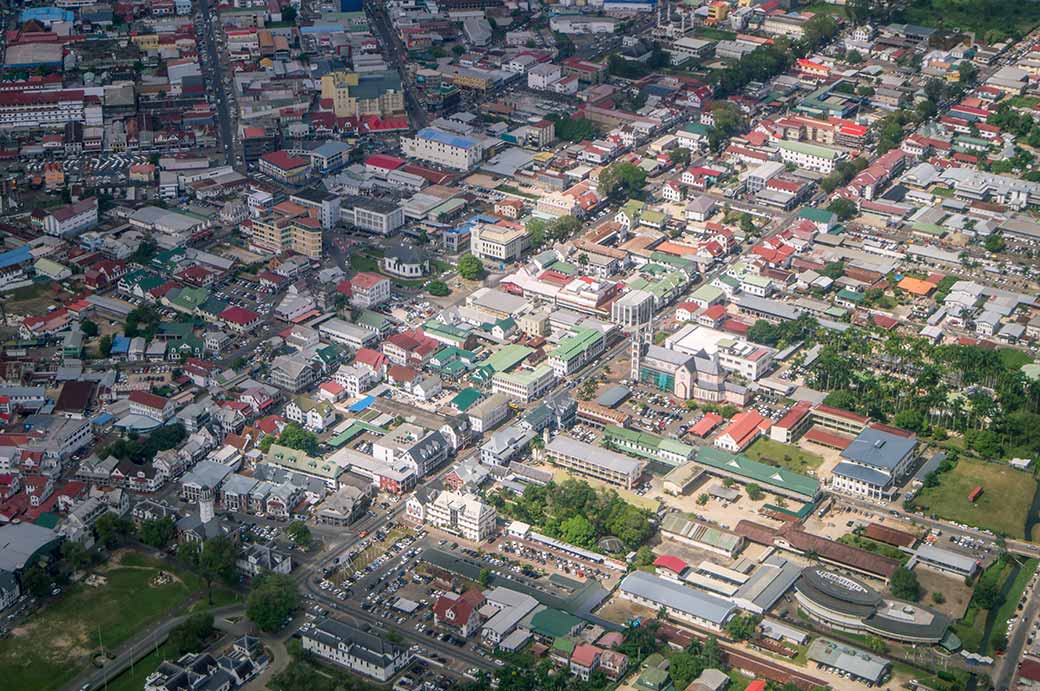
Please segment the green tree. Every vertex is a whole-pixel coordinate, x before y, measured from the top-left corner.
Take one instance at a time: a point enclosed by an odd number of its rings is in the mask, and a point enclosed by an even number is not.
[[[299,607],[300,601],[297,584],[290,575],[265,572],[254,578],[247,600],[247,616],[261,630],[269,633],[281,629],[285,620],[293,615]]]
[[[458,264],[458,272],[463,279],[474,281],[482,278],[484,273],[484,267],[480,259],[471,254],[467,253],[460,258]]]
[[[281,17],[282,21],[291,24],[295,23],[297,16],[297,10],[291,5],[287,5],[281,8]]]
[[[88,338],[92,338],[97,336],[99,332],[99,329],[96,323],[91,320],[83,320],[80,324],[80,329],[84,336]]]
[[[319,441],[317,436],[313,433],[304,429],[299,425],[295,423],[289,423],[284,428],[278,438],[278,444],[293,449],[303,451],[312,456],[319,454]]]
[[[432,296],[443,297],[449,295],[451,291],[448,285],[444,281],[436,280],[432,280],[427,283],[426,289]]]
[[[90,552],[78,541],[67,540],[61,544],[60,552],[62,560],[66,563],[71,571],[77,571],[83,569],[91,563],[92,559]]]
[[[746,212],[742,214],[740,221],[740,229],[747,235],[752,235],[756,233],[756,227],[753,219],[751,215]]]
[[[750,615],[736,615],[726,624],[726,631],[732,638],[738,641],[750,640],[756,636],[760,619],[758,617]]]
[[[573,516],[560,524],[560,530],[563,540],[572,544],[582,547],[589,547],[593,545],[595,541],[595,531],[593,525],[583,516]]]
[[[42,597],[48,594],[52,586],[53,582],[49,575],[38,565],[34,565],[25,570],[22,574],[21,579],[22,586],[31,594],[36,597]]]
[[[684,168],[689,165],[691,158],[691,153],[689,149],[681,147],[678,147],[671,150],[668,155],[670,163],[680,168]]]
[[[190,616],[183,622],[171,630],[166,645],[171,648],[174,657],[179,657],[188,653],[199,652],[205,648],[214,632],[213,617],[210,613],[198,613]]]
[[[212,604],[212,587],[215,581],[220,580],[230,584],[234,579],[236,571],[235,565],[238,555],[238,547],[229,538],[218,535],[201,544],[195,543],[182,543],[178,549],[178,558],[193,569],[206,583],[208,603]]]
[[[646,172],[641,168],[630,162],[625,161],[611,164],[599,174],[598,189],[601,195],[617,200],[633,198],[639,195],[646,181]]]
[[[833,200],[827,209],[837,215],[840,220],[847,220],[854,217],[857,212],[857,207],[855,203],[850,200],[843,198],[838,198]]]
[[[99,357],[106,358],[110,355],[113,343],[112,335],[106,334],[100,337],[97,346]]]
[[[857,65],[863,62],[864,59],[861,53],[857,50],[853,49],[846,52],[845,56],[845,60],[848,64],[853,65]]]
[[[706,493],[702,493],[697,496],[696,501],[697,505],[703,506],[707,504],[710,500],[710,496]]]
[[[760,486],[755,483],[749,483],[745,486],[745,490],[749,498],[753,501],[757,501],[763,498],[764,494]]]
[[[293,542],[302,548],[306,549],[311,546],[313,538],[311,531],[304,521],[296,520],[289,523],[286,529],[286,533]]]
[[[984,241],[984,248],[988,251],[994,253],[1002,252],[1006,247],[1006,242],[1001,232],[994,232],[987,236]]]
[[[94,523],[94,530],[100,543],[108,549],[113,549],[123,544],[133,533],[133,523],[128,519],[124,518],[113,512],[106,512]]]
[[[942,592],[934,591],[931,596],[932,600],[935,604],[943,604],[946,600],[945,596]]]
[[[456,44],[451,49],[453,54],[457,57],[462,55],[466,53],[466,49],[464,46]]]
[[[485,588],[491,585],[492,573],[489,568],[482,568],[478,575],[478,582]]]
[[[158,549],[164,548],[172,541],[176,534],[176,526],[174,520],[170,517],[161,517],[163,518],[150,519],[143,521],[139,530],[139,538],[141,542]]]
[[[646,567],[652,565],[655,559],[655,555],[649,546],[644,545],[637,550],[634,560],[634,564],[638,567]]]
[[[890,590],[893,596],[897,598],[915,602],[920,598],[921,592],[921,587],[914,572],[904,567],[899,567],[893,571],[890,580]]]

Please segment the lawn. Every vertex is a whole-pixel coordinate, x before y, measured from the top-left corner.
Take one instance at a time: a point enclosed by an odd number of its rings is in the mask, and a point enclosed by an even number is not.
[[[997,349],[997,353],[1005,367],[1009,369],[1016,370],[1033,362],[1033,358],[1027,353],[1014,348],[1005,347]]]
[[[1036,480],[1030,474],[1012,469],[1009,465],[962,458],[952,470],[941,475],[939,486],[923,488],[913,502],[927,514],[933,514],[946,519],[1005,534],[1014,538],[1023,538],[1026,517],[1036,491]],[[967,496],[975,486],[983,486],[983,493],[974,504],[968,502]]]
[[[695,32],[696,36],[703,39],[712,40],[734,40],[736,37],[736,33],[728,31],[707,27],[700,27]]]
[[[1007,102],[1010,106],[1016,108],[1020,108],[1031,109],[1040,103],[1040,97],[1021,95],[1010,98]]]
[[[801,473],[818,468],[823,462],[823,458],[818,455],[805,451],[794,445],[785,444],[766,437],[760,437],[745,451],[745,455],[754,460]]]
[[[107,691],[141,691],[148,676],[154,672],[162,661],[167,657],[164,653],[165,646],[160,645],[158,653],[154,650],[150,653],[136,662],[132,669],[128,669],[106,685]]]
[[[733,668],[728,674],[730,681],[728,688],[731,691],[744,691],[747,687],[754,679],[741,673],[741,672]]]
[[[824,2],[816,2],[802,7],[800,11],[809,12],[816,14],[832,15],[839,18],[847,18],[846,8],[844,6],[831,4]]]
[[[995,619],[995,624],[993,628],[993,636],[1007,631],[1007,620],[1016,614],[1017,607],[1027,585],[1036,570],[1039,563],[1037,559],[1027,559],[1022,565],[1007,594],[1005,601],[996,612],[991,614]],[[983,654],[992,654],[992,639],[991,635],[989,651],[978,651]]]
[[[977,34],[986,42],[998,41],[1012,34],[1023,36],[1027,34],[1040,23],[1040,4],[1032,2],[1006,2],[1002,0],[974,0],[970,3],[959,0],[913,0],[898,21]],[[991,31],[994,35],[988,36]]]
[[[947,187],[939,186],[935,186],[931,191],[932,194],[943,198],[950,198],[954,196],[954,191]]]
[[[379,272],[379,264],[377,259],[367,254],[351,254],[349,260],[351,269],[360,272]]]
[[[956,622],[953,626],[953,630],[960,639],[964,648],[970,651],[979,651],[989,610],[979,608],[973,598],[963,618]],[[976,584],[976,590],[982,582],[987,582],[993,585],[999,590],[1010,574],[1010,566],[1002,561],[996,561],[986,568],[978,578]]]
[[[102,642],[107,650],[116,647],[147,627],[164,613],[175,612],[190,595],[203,587],[200,581],[194,574],[177,572],[174,581],[161,585],[152,584],[160,569],[170,570],[159,562],[135,553],[128,553],[120,563],[102,572],[107,581],[98,587],[82,584],[71,585],[60,599],[32,616],[27,625],[15,629],[10,637],[0,642],[0,676],[5,679],[5,687],[38,691],[61,688],[90,665],[90,657],[99,650]]]

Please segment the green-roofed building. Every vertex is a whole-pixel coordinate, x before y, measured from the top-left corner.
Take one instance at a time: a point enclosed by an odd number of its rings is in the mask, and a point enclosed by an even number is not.
[[[211,295],[204,303],[199,306],[198,310],[198,314],[207,320],[214,321],[218,318],[219,314],[229,307],[229,303],[219,299]]]
[[[376,332],[385,337],[390,332],[393,327],[393,323],[387,316],[369,309],[362,309],[358,315],[355,324],[368,328]]]
[[[690,300],[705,309],[719,303],[723,302],[725,294],[722,290],[710,284],[706,283],[698,288],[690,295]]]
[[[431,320],[426,322],[422,326],[422,330],[424,334],[444,344],[462,349],[468,348],[473,337],[470,331],[459,327],[436,320]]]
[[[209,292],[206,288],[188,286],[177,290],[172,290],[164,297],[163,302],[175,310],[190,315],[194,315],[198,309],[209,297]]]
[[[548,640],[562,638],[572,635],[582,624],[582,620],[571,614],[554,608],[546,608],[536,612],[530,618],[530,631],[537,637]]]
[[[734,454],[712,447],[698,447],[695,461],[713,473],[745,483],[752,482],[761,486],[764,490],[801,501],[813,501],[820,492],[820,485],[816,479],[781,468],[755,461],[741,454]]]
[[[603,439],[617,449],[630,455],[663,462],[669,465],[677,466],[690,460],[695,455],[695,448],[691,446],[674,439],[660,437],[652,434],[609,425],[605,427]]]
[[[464,388],[451,401],[451,405],[460,413],[462,413],[484,398],[483,394],[480,390],[473,388]]]
[[[860,292],[853,291],[847,288],[843,288],[836,294],[835,299],[837,303],[850,307],[854,307],[862,304],[865,299],[865,294]]]
[[[837,223],[837,216],[835,213],[825,209],[821,209],[814,207],[805,207],[799,211],[798,218],[808,220],[821,227],[825,230]]]
[[[561,378],[573,373],[602,354],[605,348],[605,338],[601,331],[589,328],[578,328],[569,336],[561,340],[558,345],[549,356],[549,363],[552,367],[557,377]]]
[[[448,346],[435,353],[428,364],[434,368],[442,368],[453,362],[461,361],[471,364],[475,361],[476,355],[472,351],[466,350],[453,346]]]
[[[193,334],[194,327],[191,322],[164,322],[158,325],[157,331],[155,337],[161,340],[172,341],[185,339]]]
[[[699,274],[696,262],[688,259],[671,254],[659,251],[653,251],[650,256],[650,261],[658,264],[665,265],[683,272],[691,277]]]
[[[486,360],[485,365],[489,366],[496,372],[502,372],[507,371],[518,365],[534,352],[534,349],[529,347],[518,344],[509,344],[495,352]]]

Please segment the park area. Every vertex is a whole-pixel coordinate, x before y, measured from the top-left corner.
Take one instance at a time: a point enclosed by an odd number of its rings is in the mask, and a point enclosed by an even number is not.
[[[0,642],[0,674],[4,688],[44,691],[61,689],[80,673],[90,668],[92,656],[119,646],[167,614],[174,616],[184,613],[186,602],[195,594],[205,599],[203,581],[193,574],[173,568],[155,559],[136,552],[123,552],[114,556],[113,560],[80,582],[69,586],[59,598],[31,616],[26,623],[13,629],[10,636]]]
[[[819,455],[805,451],[796,446],[775,441],[767,437],[760,437],[743,453],[753,460],[789,470],[797,473],[806,474],[819,468],[824,459]]]
[[[932,514],[951,521],[979,527],[1014,538],[1023,538],[1028,513],[1036,490],[1036,480],[1031,474],[1014,469],[1004,464],[961,458],[953,469],[941,474],[937,487],[924,487],[914,499],[914,505],[927,514]],[[973,503],[967,497],[975,487],[982,487],[982,493]]]

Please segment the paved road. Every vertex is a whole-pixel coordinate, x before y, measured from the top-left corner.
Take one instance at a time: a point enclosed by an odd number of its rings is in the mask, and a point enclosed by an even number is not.
[[[208,57],[207,75],[209,80],[214,86],[217,97],[216,108],[217,112],[220,147],[222,147],[224,160],[227,165],[234,165],[235,159],[233,128],[229,105],[224,83],[224,76],[215,38],[216,31],[220,30],[220,25],[210,19],[211,5],[210,0],[199,0],[198,7],[202,17],[199,29],[203,39],[201,43]]]
[[[1017,670],[1018,662],[1024,650],[1029,630],[1040,609],[1040,598],[1038,598],[1038,588],[1034,586],[1027,591],[1027,602],[1024,610],[1010,636],[1007,649],[1003,657],[999,659],[993,671],[994,686],[998,691],[1002,691],[1010,688],[1012,679]]]
[[[185,614],[167,620],[159,624],[144,634],[122,644],[117,650],[115,658],[101,669],[79,676],[65,687],[69,691],[76,691],[85,687],[92,690],[100,688],[130,667],[131,660],[135,661],[165,642],[171,630],[187,619],[191,615]],[[231,605],[211,610],[215,617],[225,617],[236,612],[245,614],[241,605]]]

